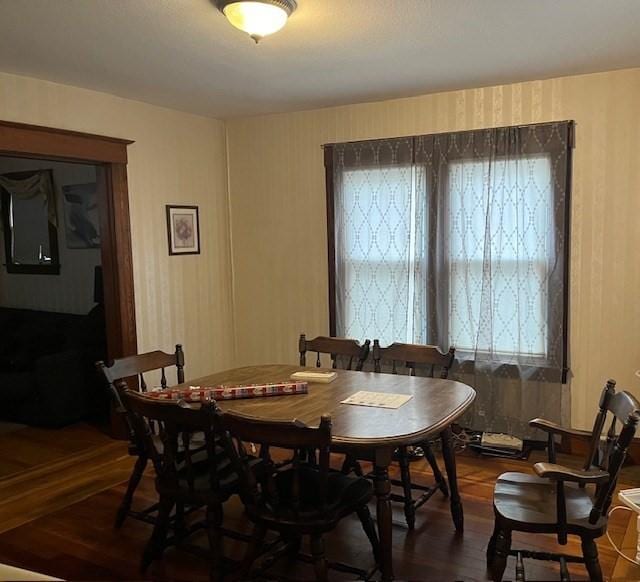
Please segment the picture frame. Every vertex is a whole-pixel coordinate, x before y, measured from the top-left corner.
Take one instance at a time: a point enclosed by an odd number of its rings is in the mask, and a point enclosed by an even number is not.
[[[101,245],[100,230],[100,222],[97,195],[97,183],[70,184],[62,186],[65,220],[65,235],[68,249],[100,249]]]
[[[200,254],[200,239],[199,216],[199,210],[198,206],[177,205],[166,205],[166,214],[168,238],[168,245],[169,255],[189,255]]]

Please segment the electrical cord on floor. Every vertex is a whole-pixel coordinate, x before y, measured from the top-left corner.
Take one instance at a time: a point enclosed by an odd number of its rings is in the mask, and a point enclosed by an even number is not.
[[[479,441],[479,437],[472,432],[467,429],[462,428],[460,432],[452,434],[454,447],[457,452],[465,450],[470,443],[477,442]]]
[[[608,529],[605,533],[608,540],[611,545],[616,552],[623,558],[627,561],[631,563],[636,565],[640,565],[640,562],[635,559],[631,558],[623,553],[614,542],[610,536]],[[632,509],[623,505],[612,507],[608,514],[609,518],[614,511],[621,509],[630,512],[635,513]]]
[[[453,448],[456,453],[465,450],[468,444],[474,441],[476,437],[473,436],[472,432],[460,427],[459,432],[452,432],[451,435]],[[441,451],[441,442],[439,437],[428,441],[433,451]],[[413,447],[413,451],[421,455],[423,454],[421,447]]]

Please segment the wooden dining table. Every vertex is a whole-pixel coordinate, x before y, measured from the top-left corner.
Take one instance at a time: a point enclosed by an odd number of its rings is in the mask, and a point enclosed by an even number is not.
[[[374,460],[374,487],[377,503],[377,519],[381,550],[379,564],[383,580],[393,580],[391,487],[388,470],[395,450],[400,445],[414,445],[436,437],[441,438],[444,461],[449,483],[451,508],[454,525],[459,532],[463,529],[463,509],[457,485],[456,464],[452,441],[451,425],[472,404],[476,392],[469,386],[452,380],[356,371],[334,370],[338,377],[331,383],[309,383],[307,394],[232,400],[219,400],[218,404],[222,411],[235,411],[267,419],[297,419],[311,426],[318,426],[322,414],[332,415],[332,442],[341,450],[349,449],[356,455],[366,450]],[[290,365],[271,364],[245,367],[228,370],[192,380],[176,388],[192,386],[207,387],[254,384],[288,381],[293,372],[319,369]],[[411,395],[412,399],[395,409],[345,404],[341,402],[360,390],[376,392]]]

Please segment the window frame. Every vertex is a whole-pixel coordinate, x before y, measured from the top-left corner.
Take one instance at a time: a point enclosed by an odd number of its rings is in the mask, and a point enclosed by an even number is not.
[[[571,219],[572,167],[572,151],[575,146],[575,123],[568,120],[568,140],[566,158],[566,189],[562,192],[561,185],[555,180],[552,196],[555,205],[563,193],[564,197],[564,211],[561,219],[554,211],[555,228],[564,233],[562,287],[564,309],[562,315],[561,327],[563,340],[559,352],[561,360],[561,383],[566,384],[569,374],[569,340],[568,336],[569,310],[570,250]],[[337,270],[335,229],[336,225],[334,176],[335,172],[334,155],[335,147],[343,144],[323,144],[324,156],[326,196],[327,229],[329,330],[331,336],[336,336],[336,311],[337,297],[336,280]],[[546,381],[548,370],[558,370],[557,366],[550,366],[550,360],[554,351],[550,348],[553,341],[551,332],[547,338],[547,357],[533,358],[523,364],[517,365],[499,362],[499,372],[506,377],[520,377],[522,369],[532,379]],[[466,133],[468,132],[448,132],[400,139],[412,139],[416,140],[445,138],[455,133]],[[488,131],[495,129],[517,129],[550,124],[543,123],[500,128],[492,128],[472,130],[467,133]],[[460,368],[461,373],[472,372],[475,365],[473,358],[465,359]],[[436,189],[427,188],[428,204],[432,204],[440,194]],[[469,157],[463,152],[458,156],[450,156],[446,165],[448,170],[449,163],[462,160]],[[431,274],[427,285],[436,284],[436,279],[443,278],[436,274]],[[558,150],[550,148],[543,151],[552,155]],[[547,318],[552,318],[552,312],[548,308]],[[459,353],[469,354],[468,350],[460,349]],[[548,293],[548,303],[552,301],[551,293]],[[448,270],[449,264],[448,257],[445,264]],[[449,321],[448,315],[445,322],[448,327]],[[449,338],[449,329],[445,334]],[[515,358],[523,355],[514,354]],[[426,180],[431,181],[428,174]],[[414,160],[415,165],[421,164]],[[449,283],[447,274],[447,287]]]

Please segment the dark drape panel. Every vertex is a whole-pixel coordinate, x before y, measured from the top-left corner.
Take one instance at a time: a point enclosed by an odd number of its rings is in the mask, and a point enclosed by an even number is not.
[[[551,123],[333,145],[333,187],[335,218],[335,321],[337,334],[352,337],[379,337],[384,344],[399,341],[435,344],[446,350],[451,344],[457,348],[457,377],[475,387],[479,397],[464,422],[474,428],[531,436],[526,421],[539,414],[560,422],[568,422],[568,395],[562,387],[568,367],[567,354],[568,241],[572,122]]]

